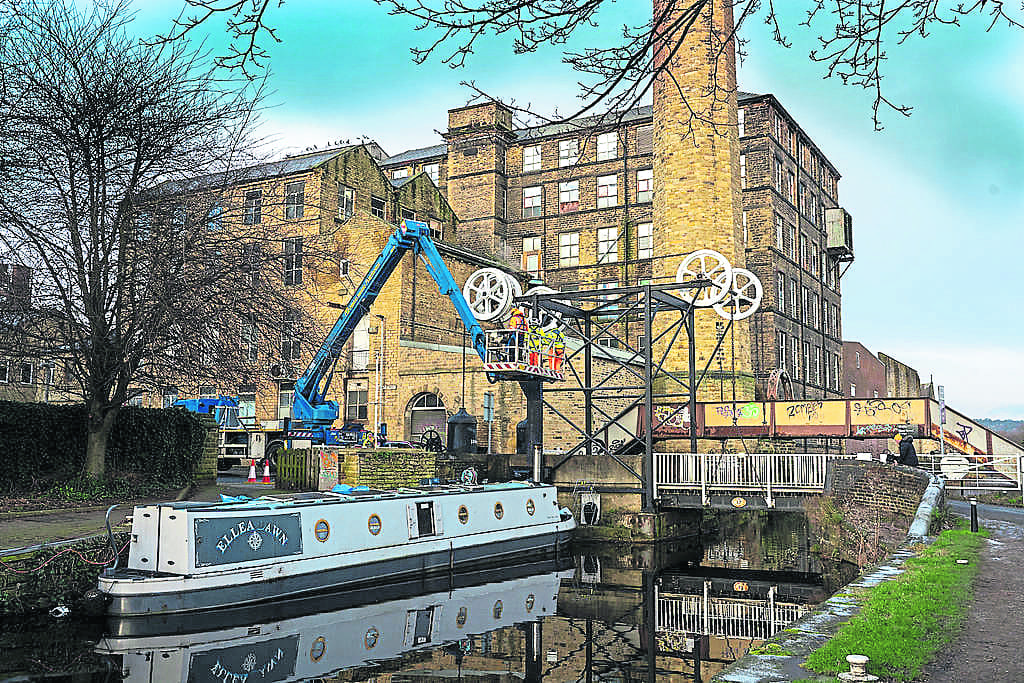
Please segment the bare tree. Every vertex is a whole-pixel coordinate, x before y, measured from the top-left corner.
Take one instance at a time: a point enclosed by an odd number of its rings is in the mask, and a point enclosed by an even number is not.
[[[883,88],[886,60],[904,43],[914,38],[926,38],[935,26],[957,26],[962,19],[973,18],[986,22],[988,31],[998,26],[1021,28],[1024,8],[1009,9],[1002,0],[835,0],[804,0],[797,26],[786,27],[777,10],[777,0],[647,0],[639,0],[636,24],[622,26],[619,40],[611,44],[563,53],[563,62],[582,75],[579,84],[580,105],[566,113],[540,113],[527,104],[512,107],[534,121],[570,121],[595,113],[603,122],[642,102],[666,63],[654,57],[667,38],[674,43],[663,48],[674,53],[685,40],[704,40],[708,37],[696,19],[715,2],[731,4],[737,30],[754,18],[771,25],[775,42],[784,47],[791,47],[787,31],[806,31],[814,35],[818,46],[808,58],[823,65],[825,78],[834,77],[851,86],[867,89],[873,95],[872,116],[878,130],[885,110],[909,116],[912,107],[891,101]],[[565,45],[572,37],[582,38],[601,21],[600,9],[613,4],[608,0],[374,0],[395,15],[411,17],[418,21],[417,29],[430,36],[423,46],[410,48],[417,64],[434,57],[456,69],[465,65],[479,43],[491,36],[510,41],[516,54],[530,53],[548,45]],[[227,32],[232,39],[229,53],[218,58],[222,64],[251,74],[269,60],[262,41],[280,41],[269,15],[284,0],[184,0],[186,8],[163,40],[177,40],[219,14],[226,17]],[[715,49],[722,50],[732,35],[714,38]],[[477,97],[491,97],[473,82],[467,84]],[[694,104],[692,115],[701,117],[700,108]]]
[[[183,41],[152,48],[128,36],[126,6],[121,3],[81,13],[68,3],[28,3],[1,15],[4,23],[0,46],[0,243],[10,259],[32,269],[32,305],[6,321],[8,334],[0,336],[5,353],[60,358],[90,412],[86,474],[103,475],[107,437],[119,408],[138,393],[175,383],[246,381],[283,334],[302,334],[287,312],[301,306],[301,289],[282,287],[281,236],[237,218],[246,208],[233,187],[243,178],[259,89],[247,80],[233,82],[205,63],[204,55]]]

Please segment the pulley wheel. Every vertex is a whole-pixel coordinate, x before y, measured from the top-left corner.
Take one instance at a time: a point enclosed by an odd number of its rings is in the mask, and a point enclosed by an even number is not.
[[[710,307],[724,299],[729,292],[733,282],[732,267],[724,256],[718,252],[710,249],[700,249],[688,255],[679,266],[676,276],[676,282],[683,283],[702,280],[708,283],[705,287],[684,290],[679,293],[680,298],[701,308]]]

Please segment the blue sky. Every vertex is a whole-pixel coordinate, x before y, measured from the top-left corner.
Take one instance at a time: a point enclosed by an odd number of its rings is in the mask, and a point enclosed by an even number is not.
[[[869,93],[822,78],[823,68],[807,59],[814,38],[788,16],[790,50],[775,46],[762,22],[752,21],[743,35],[750,41],[739,76],[741,90],[774,93],[842,173],[839,189],[842,205],[854,215],[856,260],[843,279],[843,336],[898,358],[945,386],[949,404],[976,417],[1024,418],[1024,326],[1018,296],[1023,290],[1024,210],[1024,31],[999,28],[986,34],[983,20],[965,20],[961,29],[944,29],[889,51],[887,94],[897,102],[914,106],[911,118],[884,111],[884,131],[873,131]],[[374,138],[390,153],[440,142],[436,131],[446,128],[447,109],[465,103],[470,94],[458,82],[471,79],[487,91],[545,111],[570,110],[575,103],[577,77],[561,64],[556,50],[514,57],[508,39],[496,38],[481,44],[465,69],[454,71],[436,61],[414,65],[407,49],[423,42],[408,20],[392,17],[370,0],[290,0],[271,15],[282,43],[270,46],[270,96],[262,130],[276,149],[293,151],[339,139]],[[628,0],[612,4],[597,28],[578,38],[577,45],[595,45],[615,36],[622,22],[639,23],[651,0]],[[160,31],[181,6],[179,0],[151,0],[137,5],[139,34]]]

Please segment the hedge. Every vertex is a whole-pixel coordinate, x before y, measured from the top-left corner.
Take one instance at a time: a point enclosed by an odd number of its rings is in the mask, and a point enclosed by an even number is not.
[[[0,401],[0,493],[43,491],[54,483],[77,478],[83,471],[86,453],[88,412],[85,405],[57,405]],[[109,436],[106,457],[106,473],[111,476],[130,476],[144,480],[165,482],[169,486],[184,484],[189,480],[202,455],[207,428],[199,417],[181,408],[156,409],[127,406],[120,409]]]

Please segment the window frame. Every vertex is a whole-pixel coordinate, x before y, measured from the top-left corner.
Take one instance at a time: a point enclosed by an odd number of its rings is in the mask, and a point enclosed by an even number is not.
[[[571,167],[576,165],[580,159],[579,144],[578,138],[567,139],[559,140],[559,168]]]
[[[523,146],[523,173],[535,172],[542,170],[542,145],[539,144]]]
[[[383,198],[371,194],[370,211],[372,215],[382,220],[387,220],[387,201]]]
[[[559,262],[559,268],[575,267],[579,265],[579,257],[580,235],[579,231],[562,232],[558,234]]]
[[[543,216],[543,185],[536,185],[523,188],[522,207],[522,218],[535,218]]]
[[[619,205],[618,194],[617,174],[610,174],[603,176],[597,176],[597,190],[596,208],[612,208]],[[611,179],[611,183],[603,182],[608,180]]]
[[[596,141],[596,161],[602,161],[612,160],[618,158],[618,135],[615,131],[598,134]]]
[[[522,237],[522,248],[523,248],[521,261],[522,269],[532,275],[537,276],[543,271],[543,238],[540,236],[533,235]],[[531,269],[529,261],[532,258],[536,259],[536,267]]]
[[[653,201],[653,168],[647,168],[636,170],[636,199],[637,203],[647,203]],[[641,174],[646,174],[642,178]]]
[[[606,264],[618,262],[618,242],[619,238],[617,226],[597,227],[597,253],[596,264]],[[614,244],[614,249],[607,250],[603,252],[602,247],[610,244]],[[609,239],[608,234],[614,236]]]
[[[259,225],[262,221],[262,189],[246,191],[243,196],[243,225]]]
[[[286,182],[284,186],[285,201],[284,206],[284,216],[285,220],[298,220],[304,218],[304,202],[305,180]]]
[[[303,281],[302,265],[303,245],[301,236],[297,236],[282,239],[283,267],[283,284],[286,286],[294,286],[301,285]]]
[[[343,183],[338,183],[338,218],[343,220],[351,218],[354,214],[355,200],[355,189]]]
[[[653,222],[638,223],[636,232],[637,238],[637,259],[648,259],[653,258]],[[646,240],[648,246],[644,246],[644,240]]]
[[[580,197],[579,180],[560,181],[558,186],[559,196],[559,213],[568,213],[578,211],[580,206]]]

